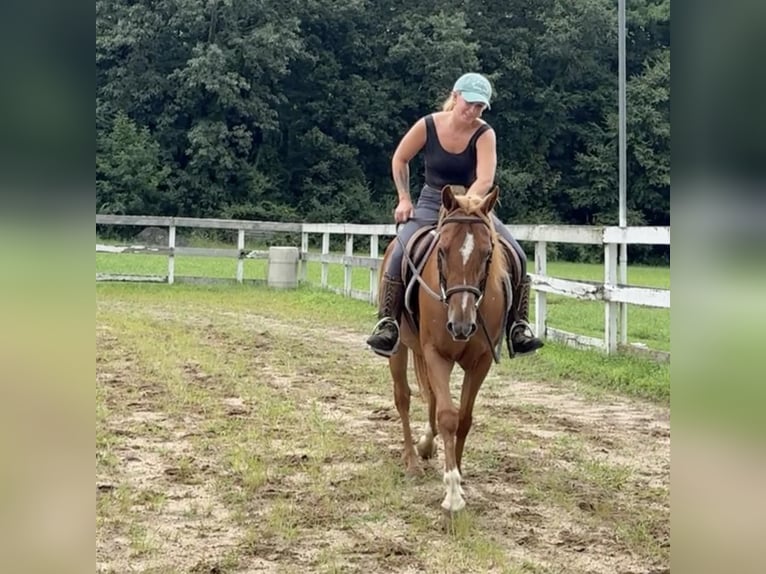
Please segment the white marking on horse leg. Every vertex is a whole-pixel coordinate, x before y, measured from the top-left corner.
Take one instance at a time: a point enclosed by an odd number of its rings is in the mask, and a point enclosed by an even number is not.
[[[461,480],[460,474],[457,468],[453,469],[444,473],[443,481],[446,489],[446,495],[444,500],[441,505],[444,510],[451,512],[456,512],[462,510],[465,506],[465,501],[463,497],[463,492],[460,484]]]
[[[474,239],[473,234],[469,232],[465,234],[464,242],[460,249],[464,265],[466,265],[474,247]]]

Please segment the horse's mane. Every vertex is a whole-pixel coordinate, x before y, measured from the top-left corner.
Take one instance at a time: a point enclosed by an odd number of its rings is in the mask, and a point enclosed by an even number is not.
[[[489,228],[493,245],[493,249],[492,258],[489,271],[488,283],[496,289],[502,290],[503,278],[508,272],[508,264],[500,242],[499,236],[495,228],[493,218],[482,212],[483,198],[471,195],[460,195],[454,197],[458,207],[457,211],[462,211],[467,215],[471,215],[479,217],[486,222]],[[440,219],[447,215],[446,210],[442,209],[442,213]]]

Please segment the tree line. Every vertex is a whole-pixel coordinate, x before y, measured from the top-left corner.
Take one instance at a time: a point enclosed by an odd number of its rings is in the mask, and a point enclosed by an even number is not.
[[[390,176],[390,158],[400,137],[417,118],[439,107],[457,77],[466,71],[480,71],[490,78],[497,93],[484,117],[498,133],[498,167],[496,181],[502,191],[497,213],[506,223],[551,223],[613,225],[618,223],[617,0],[482,0],[405,2],[398,0],[96,0],[96,211],[102,213],[174,215],[293,221],[374,223],[391,221],[396,194]],[[627,48],[628,224],[633,225],[669,225],[670,153],[670,0],[630,0],[627,4]],[[423,181],[420,159],[412,163],[412,189],[416,192]]]

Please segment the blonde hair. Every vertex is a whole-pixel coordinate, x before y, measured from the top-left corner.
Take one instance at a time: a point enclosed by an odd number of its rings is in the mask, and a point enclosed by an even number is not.
[[[456,92],[452,91],[448,97],[446,98],[442,104],[442,111],[448,112],[453,110],[456,104]]]

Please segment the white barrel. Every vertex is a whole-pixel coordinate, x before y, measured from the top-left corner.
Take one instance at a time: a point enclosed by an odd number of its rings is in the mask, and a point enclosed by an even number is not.
[[[291,247],[273,246],[269,248],[268,267],[268,276],[267,283],[269,287],[281,289],[295,288],[298,287],[298,272],[299,250],[297,247]]]

